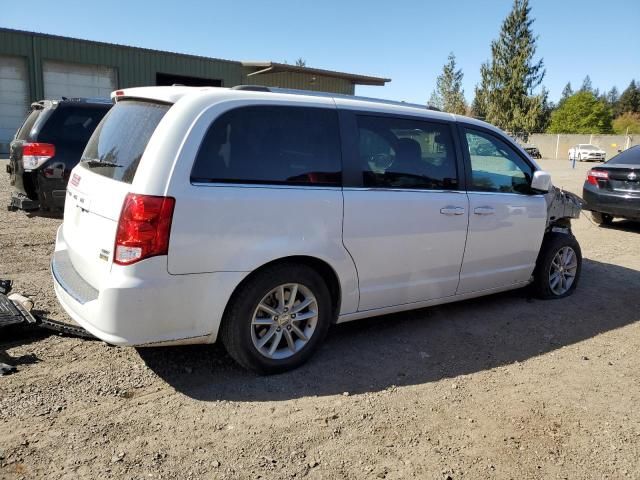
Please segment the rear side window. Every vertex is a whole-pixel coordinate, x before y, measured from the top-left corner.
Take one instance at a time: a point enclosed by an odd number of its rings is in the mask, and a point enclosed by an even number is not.
[[[85,145],[88,141],[91,135],[108,110],[106,107],[69,107],[65,106],[56,108],[51,116],[49,117],[38,136],[38,140],[43,142],[58,143],[75,143]]]
[[[457,189],[458,183],[456,161],[449,125],[417,120],[389,117],[357,116],[359,150],[359,163],[362,173],[363,186],[369,188],[430,189]]]
[[[140,160],[151,136],[171,105],[145,101],[124,100],[117,103],[104,118],[91,137],[82,155],[81,164],[99,174],[112,179],[128,183],[132,183]]]
[[[16,140],[30,140],[30,133],[36,121],[40,114],[43,110],[41,108],[37,108],[32,110],[25,120],[22,126],[19,130],[16,135]]]
[[[241,107],[225,113],[215,120],[206,133],[195,160],[191,176],[192,182],[221,182],[335,186],[341,184],[341,158],[337,115],[336,110],[317,108],[268,106]]]
[[[640,165],[640,146],[634,146],[618,154],[609,160],[605,165]]]

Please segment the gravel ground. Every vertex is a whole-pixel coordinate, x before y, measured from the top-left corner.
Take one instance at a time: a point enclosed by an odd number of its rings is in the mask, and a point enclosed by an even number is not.
[[[11,356],[20,371],[0,379],[0,478],[169,478],[428,478],[435,479],[492,478],[640,478],[640,296],[640,225],[617,221],[612,228],[599,228],[583,215],[574,228],[585,257],[582,281],[573,297],[558,301],[533,300],[522,290],[460,303],[335,326],[323,347],[309,364],[291,373],[266,378],[254,376],[236,367],[219,346],[141,349],[111,347],[103,343],[21,329],[0,329],[0,356]],[[33,297],[42,316],[69,320],[56,303],[47,269],[59,220],[4,211],[10,192],[6,174],[0,177],[0,278],[14,278],[16,291]],[[565,161],[541,161],[554,175],[555,184],[579,193],[587,165],[579,164],[574,172]]]

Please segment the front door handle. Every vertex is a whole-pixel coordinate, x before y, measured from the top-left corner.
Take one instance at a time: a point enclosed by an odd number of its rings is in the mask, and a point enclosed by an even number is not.
[[[493,215],[495,212],[494,208],[486,206],[482,207],[476,207],[474,210],[474,214],[479,215]]]
[[[452,206],[448,206],[440,209],[440,213],[444,215],[451,216],[463,215],[465,213],[465,209],[462,207]]]

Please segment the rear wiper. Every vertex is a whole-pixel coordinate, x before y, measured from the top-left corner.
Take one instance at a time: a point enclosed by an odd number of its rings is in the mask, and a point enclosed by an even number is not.
[[[83,163],[90,167],[121,167],[124,166],[116,163],[106,161],[92,160],[83,160]]]

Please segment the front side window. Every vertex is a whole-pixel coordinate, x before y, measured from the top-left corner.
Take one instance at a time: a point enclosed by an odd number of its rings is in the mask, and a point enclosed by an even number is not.
[[[455,157],[450,131],[447,125],[418,120],[389,117],[362,116],[357,116],[359,165],[362,172],[363,187],[370,188],[431,189],[456,189],[458,185]]]
[[[341,186],[341,155],[337,113],[334,109],[277,106],[254,106],[235,109],[225,113],[215,120],[205,135],[195,160],[191,175],[191,182],[256,183],[325,186]]]
[[[465,133],[471,161],[471,189],[478,191],[527,194],[531,192],[530,185],[533,174],[533,168],[504,141],[488,133],[466,128]]]

